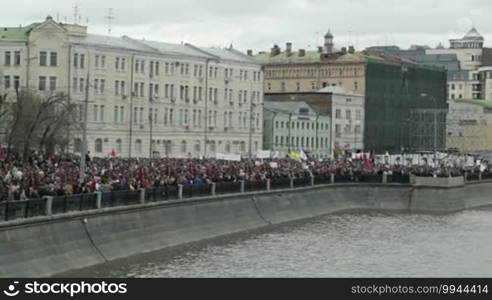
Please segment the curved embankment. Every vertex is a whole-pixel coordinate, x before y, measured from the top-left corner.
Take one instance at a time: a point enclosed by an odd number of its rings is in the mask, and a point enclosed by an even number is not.
[[[331,213],[355,209],[374,209],[398,211],[408,211],[451,212],[492,203],[492,183],[482,183],[451,188],[410,187],[406,185],[370,184],[352,184],[320,186],[255,193],[246,193],[139,205],[90,211],[73,214],[32,219],[0,225],[0,276],[25,277],[48,276],[136,254],[153,251],[176,245],[286,222],[319,216]]]

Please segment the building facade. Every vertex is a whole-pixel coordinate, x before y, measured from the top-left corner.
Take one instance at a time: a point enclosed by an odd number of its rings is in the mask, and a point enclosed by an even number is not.
[[[330,139],[332,143],[329,148],[331,156],[337,151],[354,151],[364,149],[365,104],[363,95],[356,94],[346,90],[341,87],[327,87],[315,92],[287,93],[268,94],[265,96],[266,102],[272,101],[276,101],[276,103],[297,101],[307,104],[320,115],[330,117]]]
[[[449,111],[447,119],[447,144],[448,148],[454,149],[465,152],[488,151],[492,150],[492,101],[486,100],[455,99],[449,101]]]
[[[264,89],[266,95],[310,92],[314,92],[326,87],[340,87],[352,93],[364,95],[364,137],[363,142],[364,150],[374,150],[378,152],[400,152],[403,147],[409,150],[431,150],[436,139],[438,144],[437,149],[445,149],[445,117],[447,109],[446,96],[446,72],[442,68],[420,65],[408,59],[387,55],[375,55],[366,51],[356,52],[353,47],[343,48],[339,51],[332,51],[333,36],[327,35],[325,44],[331,47],[319,47],[318,51],[292,50],[292,44],[287,42],[285,52],[275,45],[269,53],[261,52],[255,56],[256,61],[263,65],[265,74]],[[439,123],[431,120],[434,113],[432,109],[439,109]],[[430,126],[439,126],[436,129],[419,133],[420,128],[426,128]]]
[[[325,158],[330,157],[331,148],[331,121],[329,116],[321,115],[306,103],[301,101],[265,101],[264,110],[264,140],[263,144],[266,150],[279,151],[284,153],[304,151],[308,156],[316,158]]]
[[[71,103],[78,107],[77,122],[81,123],[86,112],[87,120],[88,149],[94,156],[106,156],[114,150],[119,156],[146,157],[152,156],[171,157],[189,157],[212,156],[216,153],[238,153],[244,155],[262,149],[263,77],[261,66],[250,57],[231,48],[225,49],[199,47],[189,44],[173,44],[135,39],[125,36],[119,38],[89,34],[85,26],[57,23],[49,16],[45,21],[18,28],[4,28],[0,36],[0,89],[13,96],[15,87],[35,90],[41,95],[64,93]],[[80,152],[82,143],[80,130],[71,132],[71,151]],[[86,97],[88,101],[88,111],[83,110]]]

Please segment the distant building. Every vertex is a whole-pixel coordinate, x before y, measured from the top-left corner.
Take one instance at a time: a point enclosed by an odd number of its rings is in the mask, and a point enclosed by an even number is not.
[[[297,101],[306,103],[319,114],[330,117],[330,138],[332,145],[329,150],[341,150],[354,151],[364,149],[364,142],[365,108],[363,95],[353,93],[341,87],[327,87],[315,92],[292,93],[286,94],[282,93],[272,94],[268,94],[265,98],[265,103],[272,101],[279,103]]]
[[[321,115],[306,103],[302,101],[265,101],[264,108],[264,139],[263,144],[265,149],[269,150],[286,152],[293,151],[298,152],[302,150],[309,156],[317,158],[326,158],[330,156],[331,145],[330,122],[330,117],[325,115]]]
[[[351,47],[329,52],[334,48],[326,48],[333,43],[333,35],[329,34],[324,47],[319,47],[318,51],[292,50],[292,43],[287,43],[285,51],[281,51],[280,47],[274,46],[270,52],[261,52],[255,56],[256,61],[265,67],[264,94],[286,94],[314,92],[326,87],[341,87],[352,93],[363,95],[365,104],[364,133],[364,150],[401,152],[401,148],[416,150],[429,150],[434,141],[434,130],[420,134],[416,133],[422,122],[427,122],[426,114],[431,114],[430,108],[440,109],[437,133],[438,149],[445,148],[445,113],[447,109],[446,98],[446,73],[444,69],[430,66],[422,66],[412,60],[396,56],[381,54],[375,55],[367,51],[357,52]]]
[[[57,23],[49,16],[45,21],[24,27],[0,28],[0,91],[14,95],[15,88],[34,90],[40,95],[64,94],[78,108],[76,124],[82,123],[84,113],[88,116],[88,149],[94,156],[106,156],[114,150],[118,156],[147,157],[151,154],[168,157],[188,157],[213,156],[217,153],[235,153],[246,155],[250,148],[253,152],[262,148],[263,74],[261,67],[253,58],[231,48],[225,49],[199,47],[189,44],[176,44],[134,39],[126,36],[120,37],[103,36],[87,33],[87,27],[74,24]],[[74,127],[70,133],[70,149],[74,152],[81,152],[81,131]],[[89,109],[85,113],[84,105],[86,86],[89,92]]]
[[[492,101],[484,100],[478,100],[457,99],[449,101],[449,112],[447,118],[447,146],[451,149],[457,149],[464,152],[487,151],[492,150]]]

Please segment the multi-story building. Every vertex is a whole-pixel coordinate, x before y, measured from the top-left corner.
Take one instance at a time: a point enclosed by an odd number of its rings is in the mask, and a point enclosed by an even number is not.
[[[44,22],[32,24],[26,27],[2,28],[0,34],[0,89],[12,93],[15,87],[35,90],[41,95],[64,93],[72,104],[79,108],[78,121],[83,121],[85,112],[88,117],[88,149],[93,155],[104,156],[113,151],[122,156],[146,157],[150,155],[191,157],[212,156],[216,153],[239,153],[244,155],[262,148],[263,78],[262,67],[250,57],[231,48],[225,49],[199,47],[189,44],[176,44],[134,39],[126,36],[116,37],[89,34],[85,26],[57,23],[49,16]],[[80,131],[71,132],[71,147],[74,152],[80,152],[82,143]],[[83,111],[86,96],[88,100],[88,111]]]
[[[437,149],[445,149],[445,117],[447,109],[446,98],[446,73],[444,69],[430,66],[422,66],[408,59],[387,55],[373,55],[366,51],[356,52],[354,48],[349,46],[348,50],[344,47],[339,51],[333,51],[333,34],[327,33],[325,37],[325,47],[319,47],[318,51],[292,50],[292,44],[287,42],[285,52],[275,45],[269,52],[261,52],[255,56],[256,61],[264,65],[265,78],[264,83],[265,94],[311,92],[330,86],[341,87],[353,93],[363,95],[365,99],[364,149],[368,150],[400,152],[402,147],[412,150],[431,150],[434,140],[437,140]],[[438,122],[432,122],[424,126],[437,126],[436,130],[427,130],[423,133],[418,132],[422,122],[429,120],[426,115],[435,115],[433,109],[439,109]]]
[[[316,158],[325,158],[330,156],[331,138],[331,124],[330,117],[325,115],[321,115],[306,103],[301,101],[265,101],[264,110],[264,140],[263,144],[266,150],[279,151],[286,153],[293,151],[304,151],[308,156]]]
[[[449,101],[449,112],[447,118],[447,144],[448,148],[455,149],[466,152],[483,151],[490,151],[492,148],[492,101],[486,100],[453,99]]]
[[[330,155],[343,150],[354,151],[364,149],[364,137],[365,113],[364,96],[349,91],[339,86],[334,87],[330,86],[315,92],[285,93],[280,93],[268,94],[265,98],[265,103],[272,101],[277,101],[274,103],[289,103],[293,101],[297,101],[308,104],[318,115],[330,117],[330,136],[329,140],[332,141],[328,150]]]

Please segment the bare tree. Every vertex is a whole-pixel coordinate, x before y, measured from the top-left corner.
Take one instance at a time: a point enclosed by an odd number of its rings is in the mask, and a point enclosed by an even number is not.
[[[46,144],[47,139],[50,139],[50,145],[53,149],[60,140],[56,139],[64,127],[70,125],[72,110],[68,103],[68,99],[63,93],[59,93],[43,97],[36,93],[24,90],[22,91],[16,91],[16,101],[12,103],[12,108],[11,110],[12,116],[9,128],[8,143],[8,149],[13,148],[22,155],[23,159],[27,159],[30,150],[34,148],[33,145],[36,145],[38,150],[43,151]]]

